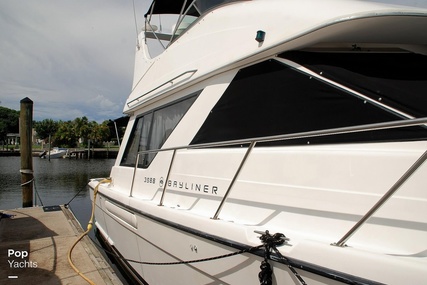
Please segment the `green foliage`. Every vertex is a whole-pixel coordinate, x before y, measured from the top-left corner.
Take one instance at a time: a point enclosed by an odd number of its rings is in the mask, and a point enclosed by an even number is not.
[[[102,146],[103,141],[111,140],[110,135],[110,130],[107,125],[108,121],[104,121],[101,125],[94,121],[90,122],[86,116],[72,120],[74,121],[63,121],[55,122],[50,119],[46,119],[40,122],[36,122],[35,127],[38,137],[46,140],[50,133],[52,137],[52,145],[60,147],[74,147],[79,146],[79,141],[81,141],[83,146],[88,146],[88,140],[91,140],[91,146]]]
[[[92,141],[98,144],[102,142],[110,139],[110,130],[108,126],[108,121],[104,121],[102,124],[98,124],[94,121],[90,123],[90,130],[89,136],[88,138]]]
[[[33,125],[38,138],[47,142],[50,135],[53,146],[64,147],[74,147],[79,146],[79,141],[81,141],[84,147],[88,145],[88,140],[91,140],[91,146],[102,146],[103,141],[111,141],[113,133],[111,132],[108,123],[110,121],[104,121],[101,125],[94,121],[90,122],[86,116],[72,120],[74,121],[55,121],[51,119],[45,119],[41,121],[36,121]],[[0,140],[6,140],[7,136],[7,133],[19,133],[19,122],[20,112],[0,106]]]
[[[51,135],[53,135],[56,133],[59,124],[51,119],[43,119],[45,120],[39,122],[35,122],[34,127],[37,134],[38,138],[45,140]]]
[[[58,129],[56,133],[55,134],[54,141],[55,139],[55,144],[60,147],[76,147],[78,142],[78,137],[75,130],[75,126],[73,122],[69,121],[64,122],[60,121],[58,124]]]
[[[81,138],[85,141],[87,141],[90,132],[91,132],[89,123],[88,118],[84,116],[85,117],[80,118],[76,118],[73,122],[75,128],[75,132],[78,137]]]
[[[7,133],[19,133],[19,120],[20,112],[15,110],[10,109],[0,106],[0,140],[5,140],[6,138]]]

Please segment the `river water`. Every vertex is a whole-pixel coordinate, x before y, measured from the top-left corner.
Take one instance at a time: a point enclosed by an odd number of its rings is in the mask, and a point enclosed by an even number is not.
[[[36,202],[38,206],[48,206],[68,204],[81,225],[85,229],[90,218],[92,205],[90,199],[90,194],[87,185],[90,178],[102,178],[109,177],[111,167],[114,165],[115,159],[51,159],[50,163],[47,159],[33,157],[33,163],[34,179],[33,192],[38,194],[37,199],[33,197],[33,202]],[[0,210],[9,210],[22,207],[22,196],[20,168],[20,157],[0,157]],[[114,264],[110,264],[116,272],[117,275],[125,285],[128,283]],[[88,234],[94,241],[95,239],[93,231]]]
[[[47,159],[33,157],[33,163],[34,179],[33,192],[38,194],[37,199],[33,197],[33,202],[36,202],[38,206],[48,206],[68,204],[81,225],[85,229],[90,218],[92,205],[90,199],[90,194],[87,185],[90,178],[102,178],[109,177],[111,167],[114,165],[115,159],[51,159],[50,163]],[[20,168],[20,157],[0,157],[0,210],[9,210],[22,207],[22,196]],[[125,285],[128,283],[116,266],[110,263],[117,275]],[[92,230],[88,235],[94,240],[96,239]]]
[[[51,159],[50,162],[46,159],[34,157],[33,162],[34,179],[33,192],[38,194],[38,197],[33,198],[33,202],[40,206],[62,205],[67,203],[78,193],[79,193],[70,203],[71,208],[83,226],[89,218],[91,210],[90,196],[87,184],[90,178],[108,177],[111,169],[115,161],[114,159]],[[22,207],[22,196],[20,168],[20,157],[0,157],[0,210],[19,208]]]

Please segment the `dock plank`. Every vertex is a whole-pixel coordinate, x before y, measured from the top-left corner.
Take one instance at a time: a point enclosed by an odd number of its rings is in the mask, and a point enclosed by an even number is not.
[[[59,211],[45,212],[42,207],[26,208],[2,211],[4,213],[10,215],[16,215],[12,218],[4,218],[0,220],[0,284],[89,284],[76,273],[68,263],[67,252],[83,231],[73,214],[67,209],[61,206]],[[72,253],[72,260],[77,268],[96,284],[118,285],[122,284],[109,265],[89,239],[85,237],[74,249]]]

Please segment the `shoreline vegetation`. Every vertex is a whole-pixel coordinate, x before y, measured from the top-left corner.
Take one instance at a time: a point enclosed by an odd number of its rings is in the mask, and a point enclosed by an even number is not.
[[[75,156],[71,156],[66,159],[75,159],[88,158],[88,151],[90,155],[89,158],[116,158],[119,150],[119,146],[113,146],[108,148],[107,147],[101,148],[91,148],[89,151],[88,148],[69,148],[69,152],[76,154]],[[14,148],[12,149],[4,150],[0,149],[0,157],[20,156],[20,148]],[[46,148],[36,147],[32,149],[32,157],[39,157],[40,153],[48,149]]]

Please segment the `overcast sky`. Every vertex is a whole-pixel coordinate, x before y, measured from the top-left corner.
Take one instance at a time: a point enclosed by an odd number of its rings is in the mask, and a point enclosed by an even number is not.
[[[34,103],[34,119],[38,121],[48,118],[56,120],[70,120],[84,116],[99,122],[120,117],[126,99],[130,93],[133,75],[136,34],[133,4],[133,0],[39,0],[35,1],[25,0],[0,0],[0,106],[18,110],[21,98],[29,97]],[[144,14],[152,0],[135,0],[138,26],[142,27]],[[427,7],[427,0],[377,0],[381,2],[407,3]]]
[[[120,117],[127,97],[130,93],[133,75],[136,32],[132,0],[93,0],[89,1],[77,0],[70,1],[60,0],[0,0],[0,106],[20,110],[20,100],[27,97],[34,101],[34,120],[49,118],[56,120],[70,120],[84,116],[99,122]],[[139,14],[137,18],[139,27],[142,27],[143,17],[151,1],[134,0]]]

